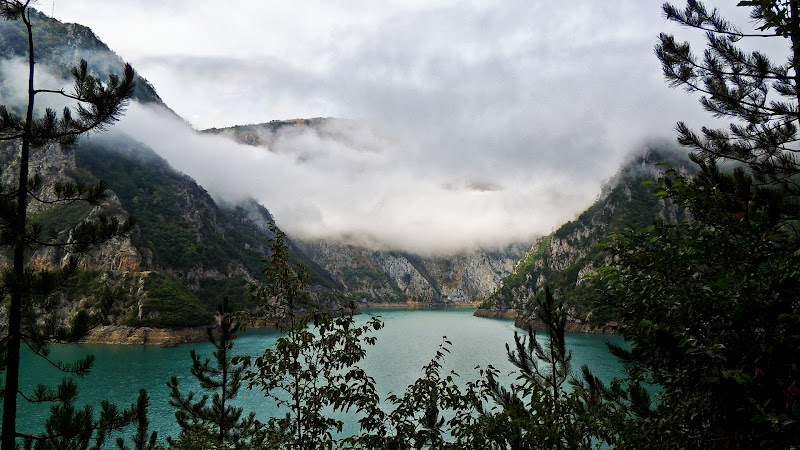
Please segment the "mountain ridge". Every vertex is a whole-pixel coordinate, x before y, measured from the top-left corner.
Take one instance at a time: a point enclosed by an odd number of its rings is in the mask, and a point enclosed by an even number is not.
[[[476,312],[477,316],[514,318],[519,326],[537,325],[537,319],[532,308],[534,298],[547,284],[564,304],[571,322],[569,331],[603,332],[603,319],[595,316],[590,301],[590,288],[585,281],[598,268],[608,262],[598,246],[613,232],[622,232],[627,226],[646,227],[656,220],[675,223],[687,217],[683,209],[654,194],[653,187],[645,183],[663,176],[667,165],[688,176],[693,169],[685,152],[670,144],[651,145],[632,157],[603,187],[596,201],[573,220],[564,224],[549,234],[538,239],[520,260],[509,275],[501,281],[498,288],[481,304]]]
[[[47,180],[40,195],[45,195],[56,180],[92,184],[102,179],[109,183],[108,199],[99,206],[77,204],[66,207],[51,208],[31,203],[31,218],[45,229],[59,229],[64,234],[85,219],[104,214],[121,219],[136,216],[139,222],[130,234],[105,243],[82,256],[80,273],[57,293],[62,321],[68,321],[80,307],[93,311],[107,310],[104,326],[144,328],[180,328],[211,324],[216,303],[227,295],[234,306],[247,309],[247,285],[266,281],[261,273],[272,236],[268,226],[275,221],[267,208],[251,199],[233,204],[217,201],[190,177],[174,169],[166,160],[146,145],[113,129],[109,133],[83,136],[74,149],[64,149],[55,144],[33,151],[31,167]],[[442,257],[433,261],[410,253],[372,251],[330,244],[331,254],[363,255],[369,266],[336,266],[336,258],[325,258],[313,242],[288,239],[293,262],[300,262],[310,270],[310,293],[332,310],[350,300],[438,303],[476,303],[513,266],[514,256],[480,252],[472,259],[463,255],[461,265],[471,265],[470,270],[456,270],[459,264]],[[68,74],[68,67],[88,58],[91,70],[118,72],[125,63],[87,28],[76,24],[64,24],[33,11],[37,67],[55,77]],[[19,23],[1,21],[0,38],[9,43],[0,52],[0,61],[12,61],[26,54]],[[29,262],[32,267],[55,268],[64,262],[67,254],[52,248],[40,248],[31,254]],[[137,75],[134,101],[157,106],[178,117],[163,102],[148,81]],[[5,182],[11,182],[18,146],[13,143],[0,146],[0,156]],[[331,119],[320,118],[268,122],[266,127],[312,126]],[[0,78],[0,98],[4,104],[15,87]],[[0,325],[5,321],[5,308],[0,308]],[[7,255],[0,255],[0,265],[9,263]],[[375,277],[382,281],[376,286],[367,285]]]

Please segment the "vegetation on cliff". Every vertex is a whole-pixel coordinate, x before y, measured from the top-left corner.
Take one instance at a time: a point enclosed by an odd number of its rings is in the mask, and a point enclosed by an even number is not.
[[[669,20],[706,32],[709,47],[702,60],[693,55],[689,46],[662,34],[656,51],[671,84],[706,94],[700,102],[710,112],[737,121],[726,130],[703,129],[701,136],[679,123],[679,142],[696,150],[690,157],[698,172],[691,174],[679,167],[657,170],[645,156],[634,163],[655,183],[642,184],[637,170],[628,171],[585,213],[537,243],[500,294],[526,302],[543,321],[548,336],[540,342],[532,329],[506,350],[518,371],[516,381],[503,386],[494,367],[483,368],[478,381],[461,385],[442,366],[450,343],[445,339],[419,379],[382,404],[371,376],[358,366],[381,324],[377,319],[356,327],[352,306],[336,318],[314,301],[304,266],[290,263],[288,241],[272,222],[270,260],[261,283],[251,283],[257,314],[242,317],[274,324],[286,334],[260,355],[230,359],[232,323],[228,307],[221,310],[224,340],[215,342],[216,367],[194,355],[193,372],[209,389],[219,391],[210,409],[187,400],[172,382],[182,435],[170,444],[179,448],[205,447],[238,448],[244,442],[263,448],[591,448],[603,445],[622,448],[797,448],[800,443],[800,282],[800,206],[798,128],[800,105],[800,2],[742,1],[766,35],[792,43],[789,63],[776,66],[760,52],[744,53],[735,44],[747,36],[696,0],[689,0],[684,11],[667,4],[662,8]],[[105,405],[98,422],[90,408],[75,412],[75,384],[65,381],[58,390],[39,389],[30,397],[37,401],[58,401],[42,436],[20,436],[4,413],[3,446],[11,449],[19,437],[31,448],[88,448],[91,437],[98,448],[108,436],[105,432],[138,421],[137,447],[153,449],[156,437],[147,432],[146,395],[124,412]],[[611,352],[625,364],[625,376],[606,385],[584,368],[579,378],[573,375],[564,338],[566,319],[580,313],[589,294],[607,313],[625,322],[620,330],[630,347],[611,346]],[[17,394],[20,300],[41,300],[22,281],[36,280],[34,272],[16,273],[5,274],[11,321],[0,351],[5,378],[4,409]],[[179,279],[191,280],[198,266],[186,265],[170,243],[159,257],[159,245],[143,240],[139,243],[154,253],[147,264],[176,266],[172,273],[153,272],[141,281],[146,291],[187,305],[192,294]],[[227,431],[231,421],[238,422],[240,410],[225,406],[243,379],[285,410],[263,424],[251,421],[233,438]],[[15,194],[3,197],[4,240],[16,250],[41,229],[19,230],[13,226],[26,225],[27,199],[39,184],[21,172]],[[31,349],[46,357],[46,346],[35,338],[70,340],[86,329],[87,316],[80,313],[71,330],[49,321],[30,332]],[[86,271],[80,278],[98,297],[99,309],[114,296],[94,282],[109,273]],[[344,423],[328,413],[341,410],[358,412],[359,434],[339,437]],[[4,1],[0,11],[16,19],[28,4]],[[39,309],[29,309],[26,320],[50,311],[52,297],[44,296]],[[175,219],[185,228],[215,226],[190,216]],[[417,267],[419,260],[390,253],[398,268]],[[161,192],[149,199],[158,212],[158,198],[181,202],[182,196]],[[410,286],[414,275],[399,269],[394,284]],[[88,359],[61,369],[84,374],[92,360]],[[211,283],[218,292],[235,290],[237,283]],[[111,226],[102,233],[77,235],[99,237],[118,234],[119,227]],[[157,214],[147,218],[156,227],[172,223]],[[720,170],[719,159],[739,162],[731,171]],[[426,266],[416,274],[429,283],[433,273]],[[592,286],[580,281],[599,266]],[[547,284],[560,283],[557,299]],[[30,126],[17,138],[32,139]],[[44,270],[39,280],[53,281]],[[657,195],[645,196],[656,185]]]
[[[563,225],[547,236],[539,238],[507,277],[503,278],[497,290],[480,305],[480,309],[500,311],[516,311],[518,316],[524,320],[534,318],[533,312],[529,307],[532,298],[547,285],[551,286],[559,299],[564,302],[573,319],[585,320],[591,315],[592,289],[587,281],[594,271],[606,263],[606,256],[598,245],[611,233],[620,232],[629,227],[645,227],[658,220],[675,223],[686,217],[683,209],[675,205],[668,199],[654,195],[653,187],[647,183],[652,182],[662,175],[666,169],[661,163],[679,168],[684,174],[691,170],[688,160],[680,150],[669,144],[654,145],[631,159],[604,187],[598,199],[575,219]]]
[[[0,105],[0,142],[11,143],[14,153],[12,175],[0,184],[0,250],[10,262],[0,278],[3,305],[7,312],[7,324],[0,342],[0,368],[3,372],[1,449],[8,450],[18,449],[18,440],[22,439],[27,447],[46,448],[68,448],[76,442],[96,440],[98,448],[109,434],[133,422],[137,413],[143,416],[147,401],[143,392],[137,405],[121,410],[106,402],[99,417],[95,417],[90,406],[76,408],[77,389],[74,380],[65,377],[56,387],[40,386],[30,392],[20,387],[21,350],[24,346],[66,374],[85,375],[91,368],[93,357],[73,362],[56,361],[49,358],[49,346],[55,343],[76,342],[98,318],[83,309],[66,322],[58,317],[58,298],[51,295],[77,271],[78,255],[86,252],[89,247],[118,237],[130,231],[133,221],[105,215],[70,221],[76,226],[70,229],[45,230],[33,213],[80,203],[97,206],[107,198],[107,186],[101,182],[91,186],[69,180],[48,180],[32,166],[38,154],[51,150],[69,149],[81,135],[94,130],[103,130],[118,120],[134,92],[134,71],[130,65],[109,73],[104,79],[91,75],[86,61],[82,60],[68,72],[74,84],[71,92],[37,84],[35,47],[32,18],[38,16],[29,9],[29,1],[8,0],[0,3],[1,23],[17,23],[23,31],[21,41],[27,69],[26,100],[20,105]],[[21,433],[17,425],[18,400],[52,405],[43,432],[32,435]],[[39,267],[31,253],[38,248],[54,248],[68,255],[57,267]],[[50,108],[36,107],[45,97],[75,104],[59,113]]]

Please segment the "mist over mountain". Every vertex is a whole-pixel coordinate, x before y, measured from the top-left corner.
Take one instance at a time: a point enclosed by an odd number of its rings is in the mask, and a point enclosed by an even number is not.
[[[632,154],[613,178],[609,179],[593,204],[572,220],[565,223],[549,234],[538,238],[516,265],[511,273],[502,279],[497,288],[480,306],[476,314],[481,316],[515,318],[521,327],[536,320],[531,301],[547,285],[566,306],[571,321],[571,331],[597,331],[591,304],[586,300],[591,297],[590,278],[598,268],[608,263],[598,244],[608,239],[609,234],[622,232],[627,227],[645,227],[657,220],[674,224],[686,218],[686,211],[654,194],[654,186],[642,183],[656,180],[664,175],[667,168],[664,163],[685,175],[690,175],[696,168],[689,160],[685,151],[670,143],[655,141],[643,150]]]
[[[338,118],[291,119],[197,131],[163,103],[151,84],[137,76],[137,95],[122,118],[109,132],[85,136],[73,152],[53,145],[38,152],[36,165],[58,179],[91,182],[102,179],[109,183],[111,197],[102,207],[31,211],[42,224],[70,228],[82,219],[103,213],[121,217],[136,216],[140,223],[129,237],[103,246],[83,258],[87,270],[64,298],[98,304],[108,295],[121,299],[110,319],[113,323],[140,326],[182,326],[208,323],[214,303],[225,294],[246,308],[246,284],[262,282],[262,259],[268,255],[269,225],[275,222],[290,235],[292,258],[310,268],[310,290],[331,305],[348,300],[367,302],[483,303],[490,310],[508,311],[517,307],[507,302],[524,297],[519,280],[554,276],[559,271],[586,273],[589,250],[576,250],[580,261],[554,265],[548,275],[526,273],[529,267],[550,267],[534,257],[554,248],[565,227],[547,234],[597,197],[590,184],[576,183],[567,172],[504,170],[505,163],[482,170],[472,163],[452,164],[389,127]],[[96,65],[95,72],[119,71],[124,63],[87,28],[59,22],[36,13],[38,82],[54,89],[68,88],[65,67],[83,58]],[[0,35],[10,43],[0,55],[0,103],[21,107],[25,100],[17,86],[26,79],[18,28],[0,21]],[[614,187],[637,171],[652,175],[651,165],[660,153],[632,154],[632,163],[607,184]],[[617,204],[597,203],[589,209],[613,222],[626,203],[638,196],[615,196]],[[66,255],[44,251],[34,256],[42,267],[55,267]],[[596,241],[605,228],[584,230],[580,246]],[[15,147],[2,148],[4,165],[13,167]],[[600,199],[607,198],[618,188],[606,188]],[[41,103],[38,109],[62,105]]]
[[[293,131],[284,130],[276,141],[265,143],[271,154],[262,154],[224,140],[199,138],[193,129],[166,107],[146,81],[140,79],[137,99],[115,127],[149,146],[180,171],[192,177],[219,200],[236,201],[249,196],[268,206],[278,222],[290,233],[310,239],[358,239],[363,246],[435,254],[485,247],[496,249],[545,234],[589,204],[602,179],[611,174],[616,156],[608,157],[606,145],[600,147],[588,137],[589,122],[585,122],[581,131],[552,137],[535,122],[512,120],[494,107],[467,121],[470,109],[450,108],[445,104],[425,104],[416,112],[402,111],[416,118],[412,125],[378,115],[350,120],[331,120],[321,128],[297,126]],[[41,27],[67,37],[62,42],[42,40],[49,46],[41,52],[44,63],[75,63],[83,55],[98,72],[111,67],[121,67],[122,61],[102,43],[90,41],[96,36],[85,27],[53,21]],[[218,91],[248,88],[239,79],[213,75]],[[186,63],[186,76],[195,79],[205,69]],[[511,108],[520,109],[520,100],[504,92]],[[216,91],[197,91],[199,97]],[[292,118],[265,117],[265,121]],[[513,130],[511,141],[502,138]],[[12,57],[24,53],[14,50]],[[580,147],[580,155],[571,152]]]
[[[78,302],[92,309],[114,304],[106,319],[108,324],[138,327],[179,327],[208,324],[215,304],[225,295],[240,308],[249,309],[246,285],[265,281],[261,273],[272,235],[268,228],[275,220],[271,201],[289,226],[298,228],[288,242],[293,261],[304,264],[310,272],[309,291],[331,309],[348,300],[375,302],[475,303],[489,295],[502,277],[508,274],[525,247],[510,246],[492,251],[477,249],[478,244],[498,245],[491,236],[484,242],[469,242],[460,237],[437,246],[430,235],[405,245],[403,226],[437,212],[413,208],[404,212],[402,221],[390,213],[382,234],[374,222],[355,229],[351,218],[338,227],[330,212],[321,208],[328,200],[370,217],[357,207],[373,184],[378,192],[394,186],[408,196],[423,195],[415,186],[423,176],[410,167],[397,174],[397,160],[386,156],[399,149],[399,139],[356,122],[338,119],[315,119],[270,123],[271,132],[250,133],[251,143],[229,130],[196,131],[164,104],[148,82],[137,76],[137,95],[122,120],[107,132],[84,135],[73,150],[53,144],[33,151],[32,170],[46,178],[41,196],[58,180],[92,184],[104,179],[109,185],[109,200],[95,207],[78,204],[55,208],[35,202],[29,208],[32,220],[44,228],[67,233],[83,220],[103,214],[123,219],[133,216],[139,221],[130,235],[103,244],[80,258],[83,269],[74,284],[59,292],[64,305],[63,320],[69,320]],[[92,70],[102,77],[102,71],[120,72],[123,62],[83,26],[62,24],[37,13],[37,84],[53,90],[70,90],[66,67],[82,58],[98,64]],[[19,30],[2,21],[0,33],[12,43],[0,57],[0,103],[19,109],[27,102],[18,86],[25,85],[26,68],[17,37]],[[468,191],[480,194],[498,191],[502,188],[484,179],[455,180],[440,188],[446,192]],[[52,268],[64,263],[67,253],[44,247],[30,256],[35,267]],[[12,181],[17,145],[11,142],[0,147],[6,182]],[[47,108],[62,108],[65,104],[37,102],[37,115]],[[127,342],[134,338],[116,335],[110,341]],[[443,251],[461,250],[456,254],[442,255]]]

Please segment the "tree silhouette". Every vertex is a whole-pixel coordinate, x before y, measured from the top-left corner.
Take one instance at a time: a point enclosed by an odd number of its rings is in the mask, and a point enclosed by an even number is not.
[[[55,342],[73,342],[85,335],[92,323],[92,317],[86,312],[79,313],[70,324],[64,324],[49,316],[56,303],[48,296],[78,268],[76,254],[84,252],[91,246],[128,231],[132,225],[131,221],[120,222],[116,217],[99,216],[96,221],[86,220],[67,233],[47,233],[30,218],[28,208],[32,201],[51,207],[81,202],[97,205],[106,198],[106,186],[103,182],[93,186],[66,182],[53,182],[51,192],[45,194],[45,179],[29,167],[33,155],[49,146],[59,146],[65,150],[74,144],[80,135],[93,130],[103,130],[119,118],[134,90],[134,71],[128,64],[121,75],[111,74],[104,81],[90,74],[85,60],[71,71],[75,87],[71,92],[34,86],[35,62],[33,29],[30,16],[31,0],[1,0],[0,15],[4,20],[22,20],[27,32],[28,66],[27,103],[21,107],[0,104],[0,142],[11,142],[18,150],[16,173],[11,184],[0,186],[0,246],[11,254],[11,267],[3,272],[0,286],[8,312],[8,328],[2,340],[0,369],[4,370],[5,385],[3,391],[2,450],[13,450],[17,437],[23,437],[37,448],[46,448],[47,436],[26,436],[19,433],[16,426],[17,402],[19,395],[33,402],[59,402],[60,406],[50,411],[63,417],[92,412],[86,409],[76,412],[71,408],[75,387],[65,380],[56,390],[40,387],[33,393],[22,393],[19,384],[20,353],[23,342],[36,354],[46,359],[61,371],[81,375],[87,374],[92,362],[91,356],[72,365],[49,359],[48,344]],[[61,267],[55,270],[33,270],[29,262],[31,250],[42,246],[52,246],[74,255]],[[100,420],[81,420],[81,426],[98,432],[97,441],[108,431],[134,419],[133,409],[122,411],[104,407]],[[35,106],[36,99],[44,95],[54,95],[75,105],[65,107],[60,114],[49,108],[41,112]]]
[[[236,398],[241,387],[243,367],[234,367],[231,361],[235,335],[241,329],[239,323],[233,317],[234,311],[229,307],[227,297],[218,308],[220,323],[217,333],[212,327],[207,328],[208,339],[215,349],[212,355],[214,360],[202,359],[194,350],[190,351],[192,362],[191,373],[199,382],[202,389],[213,393],[210,404],[208,395],[203,395],[198,401],[194,401],[194,392],[184,396],[179,390],[177,377],[173,376],[167,384],[170,389],[170,404],[177,408],[175,416],[182,433],[177,440],[168,439],[171,446],[180,448],[188,443],[199,441],[219,449],[238,449],[248,445],[256,445],[262,425],[256,420],[254,412],[242,418],[243,408],[231,405],[232,400]]]

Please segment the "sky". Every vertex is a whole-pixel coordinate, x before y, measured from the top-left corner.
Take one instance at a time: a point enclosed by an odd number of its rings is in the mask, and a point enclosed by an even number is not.
[[[589,206],[626,158],[655,141],[674,141],[674,125],[682,120],[697,127],[710,121],[693,97],[666,85],[653,50],[659,31],[695,41],[703,36],[666,22],[660,10],[661,0],[563,1],[501,0],[313,0],[290,2],[247,0],[228,3],[204,0],[103,0],[40,0],[36,7],[59,20],[84,24],[155,87],[165,103],[196,129],[312,117],[338,117],[323,130],[291,130],[278,137],[267,150],[237,145],[224,138],[198,136],[181,122],[141,105],[132,104],[118,128],[143,140],[220,200],[236,201],[250,195],[264,204],[287,232],[306,237],[355,239],[371,245],[425,252],[451,251],[478,246],[499,246],[547,234]],[[725,2],[733,18],[746,24],[748,13]]]

